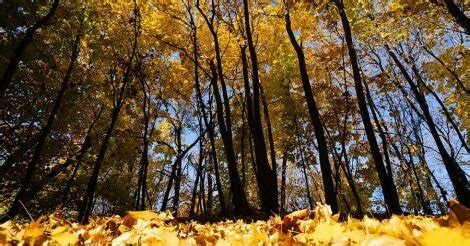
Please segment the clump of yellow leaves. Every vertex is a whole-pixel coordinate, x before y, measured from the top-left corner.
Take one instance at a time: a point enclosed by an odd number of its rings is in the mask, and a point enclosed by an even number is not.
[[[120,245],[138,244],[143,245],[298,245],[302,244],[317,245],[422,245],[470,245],[470,209],[465,208],[453,199],[450,203],[450,210],[447,216],[437,218],[417,216],[393,216],[389,219],[380,221],[374,218],[366,217],[361,220],[350,218],[344,221],[339,221],[338,215],[332,215],[329,207],[318,204],[314,211],[301,210],[282,217],[276,216],[267,221],[259,221],[247,223],[241,220],[202,224],[194,221],[183,223],[177,222],[169,212],[156,213],[151,211],[130,212],[123,218],[118,216],[108,217],[102,217],[92,220],[87,226],[69,222],[53,214],[46,219],[42,217],[36,221],[25,225],[20,225],[10,221],[0,225],[0,245],[7,244],[20,244],[37,245],[41,244],[64,245],[86,244],[91,245],[105,244]]]

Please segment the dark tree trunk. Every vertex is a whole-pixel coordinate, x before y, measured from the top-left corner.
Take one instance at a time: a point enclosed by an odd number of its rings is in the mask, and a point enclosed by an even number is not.
[[[451,125],[456,133],[458,137],[461,142],[461,146],[465,149],[467,153],[470,153],[470,149],[466,142],[466,141],[454,119],[453,119],[451,114],[443,102],[439,97],[436,92],[429,87],[424,80],[414,63],[413,63],[411,67],[419,83],[418,86],[422,86],[431,94],[441,107],[442,111],[446,117],[447,120]]]
[[[447,71],[453,76],[456,81],[456,82],[458,85],[465,93],[470,94],[470,90],[467,88],[465,86],[463,82],[457,74],[456,72],[451,69],[437,56],[423,43],[423,49],[437,61],[438,61],[438,63],[442,65],[445,69]]]
[[[80,206],[79,213],[77,220],[82,224],[88,223],[88,219],[91,214],[94,200],[94,196],[97,186],[99,174],[101,168],[103,163],[115,125],[117,121],[122,107],[124,103],[124,98],[126,83],[127,85],[129,79],[126,79],[129,75],[128,74],[125,78],[121,87],[120,98],[117,103],[112,112],[111,120],[110,124],[106,130],[105,137],[102,143],[90,178],[84,195]]]
[[[435,124],[432,118],[429,107],[425,98],[423,94],[419,90],[417,86],[412,79],[403,65],[390,48],[387,46],[387,51],[388,53],[399,69],[410,87],[422,111],[424,116],[430,132],[433,138],[441,156],[444,165],[450,178],[457,196],[458,200],[465,206],[470,207],[470,185],[468,181],[465,173],[458,164],[455,159],[451,157],[445,148],[443,143],[440,137]]]
[[[229,117],[226,116],[230,114],[230,110],[225,107],[225,114],[226,118],[224,119],[223,105],[217,83],[217,72],[213,61],[211,61],[210,64],[212,74],[211,81],[213,89],[217,107],[216,112],[220,131],[224,145],[225,154],[229,171],[229,176],[231,187],[231,191],[233,195],[234,211],[237,214],[241,214],[248,213],[250,209],[244,192],[242,186],[236,165],[236,157],[234,151],[233,143],[233,139],[231,131],[231,121]],[[224,88],[226,84],[222,83],[222,91],[227,91]],[[224,96],[224,100],[227,100],[229,98]],[[219,79],[223,76],[219,75]]]
[[[181,165],[182,160],[186,155],[197,143],[200,139],[201,137],[200,135],[197,139],[184,150],[178,151],[178,154],[173,164],[172,163],[172,168],[168,183],[167,188],[165,192],[161,207],[162,212],[163,211],[167,209],[167,207],[169,199],[170,192],[173,185],[174,180],[177,178],[178,166]],[[174,208],[176,208],[175,205]]]
[[[304,156],[303,142],[301,136],[296,115],[294,115],[294,119],[295,131],[298,152],[299,152],[300,159],[300,163],[302,168],[302,172],[304,177],[306,192],[310,210],[314,209],[313,208],[314,203],[313,199],[311,195],[310,187],[308,179],[307,170],[307,165]]]
[[[197,191],[200,180],[200,178],[202,183],[203,183],[202,176],[203,162],[205,157],[204,154],[204,142],[202,138],[199,144],[199,155],[197,164],[196,169],[196,179],[193,186],[191,200],[189,214],[190,217],[194,216],[194,211],[196,200],[197,195],[198,195]],[[202,123],[200,116],[199,118],[199,123],[200,135],[203,136]],[[201,199],[199,199],[199,203],[201,203]]]
[[[149,108],[150,101],[146,87],[146,84],[144,79],[141,74],[139,79],[142,87],[143,95],[144,93],[142,110],[143,116],[143,125],[144,129],[143,136],[143,142],[138,179],[134,200],[134,209],[138,211],[139,210],[145,210],[145,199],[147,188],[147,177],[149,161],[148,157],[149,143],[148,138],[151,134],[149,130],[150,118],[150,106]]]
[[[75,163],[73,166],[72,174],[71,174],[69,179],[68,180],[61,199],[61,204],[60,208],[65,208],[67,204],[68,197],[74,180],[79,169],[82,163],[82,161],[86,153],[92,146],[91,134],[94,126],[100,117],[103,109],[103,106],[95,118],[91,123],[88,128],[87,133],[83,142]]]
[[[194,58],[194,81],[196,92],[196,94],[204,123],[209,137],[209,141],[211,148],[211,154],[213,159],[215,179],[217,190],[219,194],[219,199],[221,214],[226,214],[227,210],[225,206],[224,192],[223,191],[219,173],[219,166],[215,144],[215,135],[213,126],[212,121],[213,120],[209,121],[206,110],[206,105],[202,97],[201,86],[199,79],[199,52],[197,38],[197,29],[194,23],[193,15],[190,12],[190,18],[192,29],[193,46]]]
[[[13,56],[8,63],[6,68],[0,81],[0,100],[5,94],[6,90],[10,84],[22,56],[25,50],[33,41],[33,37],[37,30],[48,24],[49,21],[51,20],[57,9],[59,4],[59,0],[54,0],[50,9],[48,13],[43,17],[37,20],[35,24],[26,30],[26,34],[21,40],[15,50]]]
[[[304,55],[302,48],[297,42],[291,27],[291,22],[289,13],[286,13],[285,17],[286,25],[286,29],[293,47],[297,55],[299,69],[306,101],[307,101],[308,111],[310,116],[310,120],[314,128],[315,135],[317,140],[319,157],[326,203],[331,206],[333,214],[338,213],[338,209],[337,196],[332,177],[332,172],[329,160],[328,152],[328,148],[318,108],[311,88]]]
[[[119,90],[115,104],[111,114],[111,121],[105,133],[103,142],[102,143],[89,181],[79,209],[79,213],[77,219],[79,223],[84,224],[88,223],[88,219],[92,212],[94,201],[94,197],[98,182],[98,177],[104,161],[114,129],[120,114],[120,112],[125,103],[127,86],[132,80],[131,72],[133,64],[134,58],[137,52],[137,46],[139,34],[139,18],[133,19],[134,29],[133,45],[132,43],[130,56],[127,61],[124,68],[125,69],[122,81],[122,84]],[[139,10],[138,9],[136,3],[134,3],[134,12],[138,15]]]
[[[245,149],[246,129],[245,125],[246,119],[245,121],[246,105],[246,98],[245,96],[245,101],[242,101],[241,121],[242,121],[241,129],[240,150],[241,160],[242,170],[241,168],[242,176],[241,180],[242,184],[242,189],[245,190],[246,184],[246,168]]]
[[[445,5],[448,11],[452,16],[457,24],[461,26],[464,30],[466,34],[470,34],[470,18],[466,16],[466,15],[457,5],[453,0],[433,0],[434,3],[438,5]]]
[[[284,151],[282,159],[281,174],[281,179],[280,196],[280,200],[281,204],[280,211],[281,215],[285,214],[286,212],[286,177],[287,159],[287,155],[286,151]]]
[[[363,89],[358,61],[352,38],[351,29],[343,4],[342,0],[333,0],[338,10],[341,20],[347,44],[351,64],[353,72],[354,84],[360,113],[364,126],[369,145],[376,169],[377,170],[383,193],[388,212],[392,214],[397,214],[401,213],[401,210],[397,190],[393,188],[395,187],[393,180],[387,173],[377,141],[374,131],[374,128],[371,121],[367,106],[366,100]]]
[[[17,194],[7,213],[0,221],[3,221],[4,219],[13,218],[17,215],[21,208],[21,203],[27,193],[32,180],[36,169],[41,157],[42,152],[47,139],[52,128],[56,117],[66,93],[72,73],[76,63],[79,53],[79,49],[81,34],[79,33],[76,37],[73,43],[72,51],[69,64],[67,70],[63,79],[61,83],[61,87],[54,102],[53,108],[52,109],[43,128],[42,129],[30,161],[27,166],[26,172],[22,180],[20,189]]]
[[[208,183],[207,184],[208,188],[207,195],[206,211],[206,215],[210,215],[211,211],[212,213],[213,204],[213,200],[212,177],[209,172],[207,175],[207,179]]]
[[[216,111],[220,130],[224,144],[224,148],[226,156],[229,171],[230,189],[234,198],[233,200],[234,208],[234,212],[237,214],[249,213],[250,209],[245,194],[242,188],[240,179],[237,168],[236,158],[233,145],[232,126],[230,104],[222,66],[222,59],[220,51],[218,36],[213,24],[215,12],[215,6],[211,6],[213,11],[211,19],[206,16],[197,2],[196,7],[203,17],[211,33],[214,43],[214,47],[217,64],[210,63],[212,76],[211,82],[216,100],[217,109]],[[223,101],[221,100],[217,82],[217,77],[221,84]]]
[[[267,131],[269,144],[270,150],[270,154],[272,169],[274,170],[276,177],[276,181],[277,179],[277,168],[275,150],[273,135],[270,117],[269,114],[269,110],[264,91],[262,86],[260,86],[261,95],[261,99],[263,107],[264,119],[265,117]]]
[[[177,216],[179,201],[180,188],[181,184],[182,172],[183,157],[177,162],[176,169],[176,175],[174,181],[175,181],[174,188],[173,205],[172,209],[174,213],[175,216]],[[181,137],[182,129],[181,127],[178,131],[177,139],[176,141],[177,143],[178,153],[182,153],[182,144]]]
[[[279,209],[277,180],[275,171],[270,166],[268,161],[267,152],[263,130],[260,108],[260,81],[259,77],[257,56],[253,40],[250,23],[248,0],[243,0],[245,28],[249,52],[251,60],[252,70],[253,98],[253,128],[250,128],[254,144],[256,160],[258,171],[257,179],[261,198],[262,208],[266,214],[277,213]]]
[[[382,143],[382,148],[385,160],[387,170],[389,178],[393,181],[393,175],[392,166],[389,154],[389,146],[387,137],[385,132],[382,126],[382,124],[378,117],[377,112],[378,111],[374,102],[368,86],[367,83],[364,83],[365,90],[367,99],[368,99],[372,114],[374,122],[377,127]],[[393,188],[394,189],[396,190],[395,182],[393,182],[392,181]]]

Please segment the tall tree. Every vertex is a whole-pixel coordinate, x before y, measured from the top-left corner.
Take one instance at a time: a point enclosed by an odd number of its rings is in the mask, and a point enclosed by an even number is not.
[[[325,199],[326,203],[331,206],[333,213],[338,213],[337,193],[333,183],[332,173],[328,153],[328,148],[320,116],[320,113],[311,88],[309,76],[307,70],[304,53],[301,46],[298,43],[292,30],[289,9],[287,9],[285,15],[286,29],[291,43],[297,55],[298,64],[305,97],[311,122],[314,127],[315,134],[317,141],[320,164],[322,175]]]
[[[10,84],[16,70],[23,54],[26,49],[32,42],[34,36],[38,29],[43,27],[48,24],[53,17],[59,5],[59,0],[54,0],[50,9],[48,13],[43,17],[37,20],[32,26],[27,29],[25,34],[14,51],[13,55],[9,61],[7,66],[0,80],[0,100],[5,94],[6,90]]]
[[[252,128],[250,128],[254,144],[257,169],[258,169],[257,175],[258,187],[260,192],[262,208],[266,214],[279,211],[278,195],[277,178],[275,171],[270,166],[268,161],[266,145],[263,130],[260,108],[260,88],[261,86],[259,76],[259,66],[251,29],[248,0],[243,0],[244,20],[247,44],[251,60],[252,73],[253,105],[253,121]]]
[[[20,188],[14,200],[5,216],[0,221],[4,221],[9,218],[13,218],[17,215],[21,208],[21,204],[24,197],[27,194],[36,169],[40,161],[41,155],[49,135],[52,129],[58,113],[68,88],[69,84],[79,53],[81,35],[82,34],[80,29],[73,42],[71,55],[68,67],[66,71],[59,90],[56,97],[51,111],[42,129],[34,149],[33,155],[27,166],[26,172],[21,182]]]
[[[351,65],[353,72],[354,85],[356,93],[359,110],[365,130],[372,156],[380,181],[385,202],[389,213],[401,213],[401,209],[397,191],[391,175],[387,172],[377,140],[368,110],[365,96],[361,79],[360,70],[356,53],[353,42],[350,24],[344,8],[343,0],[333,0],[338,10],[340,16],[347,45]]]
[[[138,40],[140,32],[140,16],[137,4],[134,0],[134,18],[130,20],[133,25],[133,31],[134,33],[129,56],[127,60],[123,65],[124,75],[123,73],[121,84],[118,90],[113,109],[111,113],[111,121],[106,130],[91,176],[88,182],[86,190],[81,203],[77,220],[83,224],[87,223],[90,215],[91,215],[94,203],[94,197],[97,187],[99,174],[103,164],[106,154],[108,150],[111,138],[122,108],[125,104],[127,95],[126,94],[128,87],[133,78],[132,71],[135,55],[136,57],[138,46]],[[114,83],[114,79],[117,75],[112,71],[110,75],[112,84]]]
[[[447,151],[440,137],[435,124],[432,118],[428,104],[425,97],[419,90],[418,86],[414,82],[404,66],[392,50],[387,45],[386,47],[387,51],[390,56],[401,72],[411,89],[423,113],[425,120],[440,154],[444,165],[450,178],[458,199],[463,204],[468,207],[470,207],[470,184],[468,181],[465,173],[452,156]]]

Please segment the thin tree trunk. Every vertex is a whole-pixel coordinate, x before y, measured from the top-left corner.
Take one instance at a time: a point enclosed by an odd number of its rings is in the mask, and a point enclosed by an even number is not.
[[[143,105],[142,109],[143,119],[143,128],[144,126],[142,149],[138,179],[134,200],[134,209],[138,211],[139,210],[145,210],[145,193],[147,190],[147,173],[149,162],[148,155],[149,143],[148,139],[149,135],[150,111],[150,99],[147,93],[146,84],[144,79],[140,73],[139,78],[144,96],[143,97]]]
[[[241,131],[240,148],[242,171],[241,169],[242,175],[242,180],[241,178],[242,185],[242,189],[245,190],[246,184],[246,170],[245,147],[245,143],[246,129],[245,124],[246,120],[245,119],[246,107],[245,109],[246,104],[246,100],[243,102],[242,100],[242,109],[241,113],[242,121]]]
[[[456,72],[451,69],[437,56],[423,43],[423,49],[444,67],[446,71],[448,71],[455,79],[457,83],[465,93],[470,94],[470,90],[467,88],[465,86],[463,82],[459,77]]]
[[[253,122],[251,130],[254,144],[257,168],[258,168],[257,176],[259,192],[261,197],[262,209],[266,214],[277,213],[279,209],[277,180],[275,171],[270,166],[268,161],[267,152],[261,119],[260,104],[260,86],[261,86],[259,77],[257,56],[253,40],[250,23],[248,0],[243,0],[244,18],[247,41],[251,60],[252,70],[253,98]]]
[[[212,73],[211,82],[213,89],[216,102],[217,110],[216,110],[219,127],[222,138],[224,144],[224,148],[229,172],[229,177],[231,186],[231,190],[233,195],[234,211],[235,214],[241,214],[248,213],[250,209],[244,192],[242,186],[236,165],[236,159],[233,146],[233,139],[231,131],[231,123],[227,123],[231,120],[227,116],[231,111],[225,111],[226,118],[224,120],[223,105],[222,100],[220,94],[217,83],[217,72],[213,61],[211,61],[210,65]],[[222,88],[224,88],[224,84],[222,83]],[[221,77],[219,74],[219,79]]]
[[[94,167],[81,203],[77,220],[82,224],[88,223],[88,219],[92,212],[94,201],[94,197],[98,182],[98,177],[104,161],[114,129],[120,114],[120,112],[125,103],[126,97],[126,90],[128,85],[132,79],[131,73],[133,61],[137,51],[137,47],[139,32],[139,26],[138,9],[136,3],[134,3],[134,11],[137,15],[137,18],[133,20],[134,24],[134,38],[129,59],[125,65],[125,69],[124,74],[116,103],[112,111],[110,124],[106,130],[104,139],[101,145]]]
[[[338,209],[337,196],[333,181],[331,168],[328,153],[328,148],[320,116],[320,113],[314,98],[310,83],[303,51],[301,46],[297,42],[291,26],[290,14],[287,12],[285,16],[286,28],[290,41],[296,52],[305,98],[306,99],[311,122],[314,127],[314,130],[317,141],[320,164],[324,189],[324,193],[326,202],[331,208],[334,214],[338,213]]]
[[[26,34],[21,40],[15,50],[13,56],[8,63],[6,68],[0,81],[0,99],[5,95],[5,91],[9,86],[20,61],[23,54],[27,47],[32,43],[34,35],[37,30],[45,26],[51,20],[57,9],[59,4],[59,0],[54,0],[50,9],[48,13],[43,17],[37,20],[35,24],[26,30]]]
[[[159,209],[163,211],[167,209],[167,205],[169,198],[169,194],[173,185],[173,181],[177,176],[176,172],[177,174],[178,165],[181,165],[182,160],[185,156],[190,150],[192,148],[196,145],[199,140],[200,140],[201,136],[198,136],[193,143],[188,146],[185,150],[182,150],[175,160],[172,166],[172,169],[165,194],[162,202],[161,209]]]
[[[395,187],[393,180],[387,173],[374,131],[374,128],[371,121],[367,106],[366,100],[363,89],[358,61],[352,38],[351,29],[343,4],[342,0],[333,0],[338,10],[342,23],[348,49],[351,64],[353,72],[354,84],[360,113],[364,126],[369,145],[374,162],[379,178],[388,212],[392,214],[397,214],[401,213],[401,210],[397,190],[393,188]]]
[[[213,198],[212,181],[212,177],[209,172],[207,175],[208,185],[208,187],[206,209],[207,213],[205,214],[208,215],[212,212],[213,205]]]
[[[68,180],[61,199],[61,204],[60,208],[65,208],[72,185],[78,171],[81,165],[83,159],[86,153],[92,146],[91,134],[94,126],[100,117],[103,110],[103,107],[101,107],[100,111],[90,124],[88,128],[87,133],[83,142],[76,161],[69,179]]]
[[[300,158],[300,162],[302,166],[302,170],[304,177],[305,185],[306,189],[306,193],[309,205],[309,207],[312,211],[314,202],[311,195],[310,186],[308,180],[307,169],[307,165],[304,156],[303,142],[301,136],[301,135],[298,124],[297,117],[298,116],[294,116],[295,133],[296,135],[297,143],[297,147],[299,154]]]
[[[382,126],[382,124],[377,115],[377,108],[373,100],[367,83],[364,83],[364,86],[367,98],[368,99],[372,114],[374,122],[377,127],[382,143],[382,148],[385,160],[387,171],[390,178],[393,181],[393,173],[391,165],[391,159],[390,161],[388,142],[385,131],[384,130]],[[396,189],[395,182],[393,182],[392,181],[393,189],[397,190]]]
[[[457,24],[463,28],[466,34],[470,34],[470,18],[466,16],[466,15],[457,5],[453,0],[435,0],[431,1],[433,2],[437,5],[442,5],[444,4],[448,11],[452,16]]]
[[[465,138],[464,137],[458,127],[452,116],[443,102],[439,97],[436,92],[429,87],[424,80],[418,70],[414,64],[412,64],[412,68],[413,72],[418,80],[419,83],[418,86],[421,85],[431,94],[441,107],[442,111],[446,117],[447,120],[451,125],[456,133],[458,137],[461,142],[461,146],[468,152],[466,153],[470,153],[470,149],[466,142]]]
[[[180,188],[181,184],[182,172],[182,164],[183,158],[182,158],[177,162],[176,169],[176,175],[174,181],[175,181],[174,188],[173,202],[173,206],[172,210],[173,210],[175,216],[177,216],[179,201]],[[178,131],[177,138],[176,142],[177,142],[178,153],[182,153],[182,143],[181,138],[182,128],[179,128]]]
[[[42,130],[37,142],[32,158],[27,167],[26,172],[22,180],[20,188],[14,200],[5,216],[0,219],[0,221],[8,220],[9,218],[13,218],[17,215],[21,208],[21,203],[23,199],[28,192],[29,187],[33,178],[35,171],[40,160],[43,149],[50,132],[51,131],[57,115],[68,88],[69,82],[79,54],[79,50],[81,34],[79,33],[74,40],[70,60],[66,73],[61,83],[61,87],[54,102],[53,107]]]
[[[451,157],[445,148],[440,137],[435,124],[433,120],[430,112],[429,107],[423,94],[419,91],[417,87],[403,65],[398,59],[388,46],[386,46],[387,51],[390,56],[398,67],[413,92],[418,103],[422,111],[431,134],[433,138],[441,156],[444,165],[450,178],[457,196],[457,197],[462,204],[470,208],[470,185],[468,181],[465,173],[458,164],[455,159]]]
[[[280,197],[281,204],[280,211],[281,215],[285,214],[286,212],[286,179],[287,159],[287,153],[288,152],[284,151],[282,159],[281,174],[281,178]]]
[[[264,119],[265,117],[267,131],[269,144],[270,150],[271,165],[276,175],[276,181],[277,179],[277,169],[276,158],[274,142],[272,129],[268,106],[263,88],[264,87],[260,86],[261,98],[262,103],[263,107]]]

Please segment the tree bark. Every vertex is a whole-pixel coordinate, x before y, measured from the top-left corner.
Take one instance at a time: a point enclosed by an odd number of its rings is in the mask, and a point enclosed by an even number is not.
[[[59,0],[54,0],[50,9],[48,13],[43,17],[36,21],[34,25],[27,29],[25,36],[21,40],[7,66],[0,81],[0,99],[4,97],[6,90],[9,86],[23,54],[26,48],[32,43],[34,35],[37,30],[48,24],[49,21],[51,20],[57,9],[59,4]]]
[[[91,134],[94,126],[100,117],[103,109],[103,107],[102,107],[97,115],[93,120],[89,126],[84,140],[82,144],[82,146],[77,157],[77,159],[73,168],[72,174],[71,174],[69,179],[68,180],[61,199],[61,204],[60,208],[65,208],[72,185],[78,171],[82,163],[82,161],[86,153],[92,146]]]
[[[149,143],[148,138],[151,133],[149,133],[150,115],[150,106],[149,108],[150,101],[149,97],[147,93],[146,84],[144,79],[141,74],[139,74],[140,78],[139,78],[144,96],[143,97],[143,104],[142,108],[143,120],[143,128],[144,126],[142,149],[138,179],[134,200],[134,209],[138,211],[139,210],[145,210],[145,199],[147,188],[147,177],[149,161],[148,157]]]
[[[286,151],[284,151],[282,159],[281,174],[281,178],[280,197],[281,204],[280,211],[281,215],[285,214],[286,212],[286,177],[287,159],[287,155]]]
[[[21,183],[21,186],[17,194],[6,215],[1,221],[9,218],[13,218],[17,215],[21,208],[21,202],[27,193],[36,169],[41,157],[42,152],[47,139],[52,128],[68,87],[70,79],[78,57],[81,35],[79,32],[74,40],[70,60],[66,73],[61,83],[61,87],[54,102],[54,104],[45,124],[37,141],[31,161],[28,163],[26,171]]]
[[[250,128],[252,135],[254,144],[257,168],[258,168],[258,173],[257,177],[262,206],[263,211],[267,214],[273,213],[277,213],[279,209],[277,180],[275,171],[270,166],[268,161],[267,152],[261,119],[260,104],[260,81],[259,77],[257,56],[253,40],[250,23],[248,0],[243,0],[244,17],[246,36],[251,60],[252,72],[253,96],[253,128]]]
[[[236,165],[236,157],[234,151],[233,143],[233,139],[231,131],[231,127],[230,118],[225,118],[224,120],[223,104],[218,87],[217,82],[217,73],[215,65],[212,60],[210,63],[211,72],[212,72],[211,82],[213,89],[217,107],[216,112],[220,131],[224,145],[224,147],[229,173],[229,177],[231,186],[231,190],[233,195],[234,211],[235,214],[245,214],[251,212],[244,192],[242,186]],[[230,111],[226,111],[225,116],[230,113]],[[223,88],[225,86],[221,83]],[[221,77],[219,74],[219,79]]]
[[[331,207],[333,214],[338,213],[337,193],[335,189],[332,177],[332,172],[329,160],[328,152],[328,148],[320,116],[320,113],[313,95],[308,74],[304,54],[302,48],[297,42],[291,26],[290,14],[286,12],[285,19],[287,32],[291,43],[297,55],[298,64],[305,96],[306,99],[311,122],[314,127],[314,130],[317,141],[320,164],[324,189],[324,193],[326,202]]]
[[[442,111],[446,117],[447,121],[450,123],[458,137],[461,142],[461,146],[465,149],[467,153],[470,153],[470,149],[466,142],[466,141],[454,119],[453,119],[451,114],[443,102],[439,97],[436,92],[429,87],[424,80],[414,63],[412,63],[412,67],[411,65],[412,70],[416,77],[419,83],[418,85],[421,85],[431,94],[441,107]]]
[[[199,74],[199,53],[197,37],[197,29],[194,22],[194,17],[190,11],[190,22],[192,30],[193,51],[194,55],[194,78],[196,94],[204,123],[206,129],[208,129],[208,135],[211,148],[211,155],[213,159],[214,172],[216,177],[216,184],[217,190],[219,194],[219,201],[221,210],[221,214],[226,214],[226,207],[225,203],[224,194],[220,180],[218,160],[217,155],[215,143],[215,135],[213,126],[212,121],[209,121],[208,116],[206,110],[206,105],[203,99],[201,89]]]
[[[429,107],[423,94],[419,90],[416,84],[415,84],[403,65],[398,59],[391,49],[387,45],[386,48],[388,53],[399,69],[410,87],[422,111],[424,116],[430,132],[433,138],[441,156],[443,163],[450,178],[457,196],[457,197],[462,204],[470,208],[470,184],[468,181],[465,173],[458,164],[455,159],[451,157],[445,148],[443,143],[436,128],[436,126],[432,118]]]
[[[265,117],[267,131],[270,150],[271,166],[274,171],[276,176],[276,181],[277,179],[277,169],[276,158],[273,134],[270,117],[269,112],[269,108],[267,103],[265,94],[262,86],[260,86],[261,96],[261,100],[263,107],[264,119]]]
[[[453,0],[433,0],[433,1],[436,5],[440,5],[444,4],[449,13],[451,14],[457,24],[463,28],[466,34],[470,34],[470,18],[465,15],[465,14],[457,5]]]
[[[98,182],[98,177],[104,161],[114,129],[119,117],[120,112],[126,101],[126,90],[132,79],[131,72],[133,66],[133,62],[137,52],[137,48],[139,33],[139,26],[138,9],[136,3],[134,3],[134,13],[138,16],[133,20],[134,36],[130,56],[124,67],[124,73],[121,86],[119,90],[118,97],[111,114],[111,121],[105,133],[104,139],[101,145],[94,167],[81,203],[77,220],[79,223],[84,224],[88,223],[88,219],[92,212],[94,201],[94,197]]]
[[[399,201],[398,194],[392,179],[387,173],[374,131],[374,128],[372,124],[368,110],[361,79],[360,71],[357,57],[352,38],[351,30],[348,18],[347,17],[342,0],[333,0],[338,10],[341,20],[344,32],[353,73],[354,85],[356,93],[359,110],[364,126],[369,145],[376,169],[377,170],[383,193],[388,212],[392,214],[398,214],[402,213]]]
[[[172,165],[172,169],[165,194],[162,202],[161,209],[163,211],[167,209],[167,205],[169,198],[169,194],[173,185],[173,181],[177,176],[176,172],[177,174],[178,165],[181,165],[182,160],[190,150],[192,148],[196,145],[199,140],[200,140],[201,136],[198,136],[198,138],[184,150],[180,150],[182,151],[180,152],[175,160]],[[175,205],[174,208],[176,208]]]

